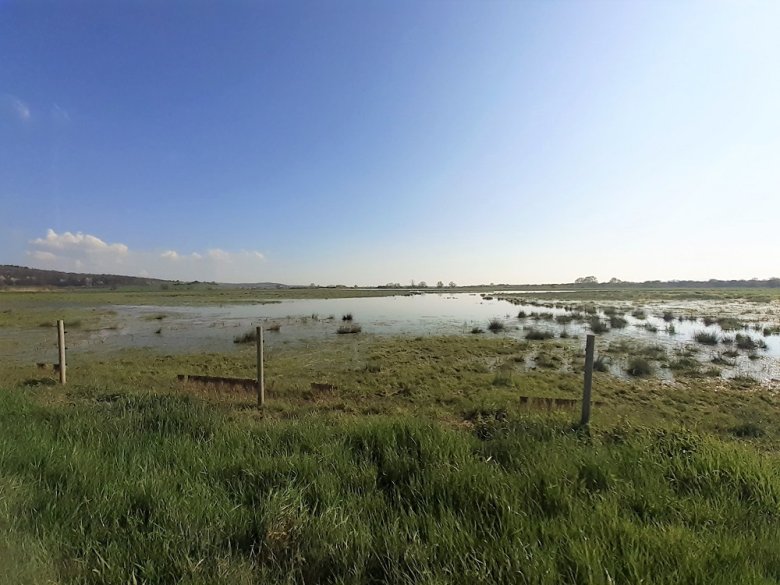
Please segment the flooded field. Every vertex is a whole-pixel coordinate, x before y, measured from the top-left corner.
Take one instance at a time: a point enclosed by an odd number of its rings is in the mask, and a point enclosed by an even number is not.
[[[360,330],[360,336],[500,335],[520,340],[551,339],[575,352],[583,343],[584,334],[596,332],[598,354],[606,356],[602,366],[618,376],[626,376],[626,362],[633,357],[644,356],[653,364],[653,376],[672,380],[679,371],[704,366],[709,376],[750,378],[775,386],[780,380],[780,313],[774,304],[731,301],[689,301],[634,303],[587,303],[566,300],[565,291],[559,291],[561,300],[541,302],[504,291],[496,294],[456,293],[433,293],[403,296],[320,299],[293,299],[270,303],[183,306],[119,305],[92,309],[102,315],[99,326],[69,331],[69,352],[107,353],[127,348],[149,348],[163,353],[232,352],[240,345],[233,341],[259,324],[265,327],[268,348],[285,344],[298,344],[329,339],[342,344],[355,335],[338,335],[337,330],[345,324]],[[24,344],[16,344],[12,352],[18,359],[31,359],[46,355],[52,362],[55,350],[48,331],[39,329],[31,332]],[[0,329],[0,343],[19,333]],[[527,367],[536,366],[531,359]]]

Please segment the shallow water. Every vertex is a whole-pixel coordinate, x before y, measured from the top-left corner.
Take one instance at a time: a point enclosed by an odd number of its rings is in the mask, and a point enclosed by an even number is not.
[[[344,314],[351,313],[366,335],[469,335],[474,326],[486,329],[490,319],[499,319],[506,324],[506,330],[498,334],[522,340],[530,328],[552,331],[557,337],[564,329],[570,336],[582,338],[590,331],[586,323],[559,324],[554,321],[529,317],[518,320],[517,313],[550,313],[554,317],[571,313],[567,309],[579,304],[562,301],[540,304],[510,302],[494,298],[486,299],[475,293],[432,293],[411,296],[369,297],[339,299],[295,299],[273,304],[235,304],[219,306],[112,306],[118,327],[74,336],[69,343],[70,350],[109,351],[132,347],[151,348],[168,353],[209,351],[218,352],[233,351],[237,346],[232,340],[257,325],[281,324],[279,332],[267,331],[265,338],[268,345],[348,337],[335,334]],[[738,331],[724,332],[718,325],[705,326],[701,321],[676,318],[708,314],[716,317],[731,315],[754,324],[761,316],[753,306],[744,303],[716,301],[676,301],[643,304],[648,319],[635,319],[629,312],[638,305],[609,303],[627,312],[622,315],[628,322],[628,326],[597,335],[600,347],[622,341],[651,345],[663,345],[670,354],[691,346],[698,348],[697,359],[706,365],[718,353],[735,348],[721,343],[714,347],[704,346],[694,341],[694,335],[700,330],[733,337]],[[766,382],[780,379],[780,335],[765,336],[751,329],[739,332],[764,341],[768,347],[752,352],[757,359],[750,359],[747,351],[740,351],[734,366],[722,368],[724,377],[747,375]],[[660,316],[668,309],[674,313],[674,334],[666,331],[668,324]],[[657,334],[644,329],[646,322],[658,328]],[[660,370],[661,377],[671,377],[669,370]],[[598,315],[603,321],[608,319],[600,310]]]

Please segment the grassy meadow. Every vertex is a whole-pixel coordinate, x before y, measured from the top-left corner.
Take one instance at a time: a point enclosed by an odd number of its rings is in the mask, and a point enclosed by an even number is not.
[[[267,347],[267,407],[258,411],[253,392],[177,381],[177,374],[254,377],[254,346],[240,344],[230,353],[169,354],[136,348],[107,354],[71,353],[67,387],[56,385],[56,373],[22,361],[0,361],[0,583],[127,584],[188,583],[534,583],[618,584],[623,583],[780,583],[780,398],[750,380],[729,381],[710,376],[700,364],[653,354],[651,348],[598,346],[600,360],[630,357],[675,368],[675,383],[652,377],[595,373],[593,419],[589,428],[578,428],[579,408],[552,409],[524,397],[580,399],[584,340],[512,339],[499,334],[405,337],[334,335],[332,339]],[[21,322],[36,323],[40,315],[24,317],[13,309],[4,330],[22,330]],[[81,300],[71,305],[85,328],[92,306]]]

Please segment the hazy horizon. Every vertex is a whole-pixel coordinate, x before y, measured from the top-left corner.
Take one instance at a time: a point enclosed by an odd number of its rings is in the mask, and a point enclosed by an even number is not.
[[[780,211],[780,46],[776,33],[780,4],[769,2],[532,2],[142,3],[38,3],[0,2],[0,263],[66,271],[123,274],[181,280],[375,285],[389,282],[542,284],[571,282],[583,276],[631,281],[771,278],[777,276],[780,238],[773,237]]]

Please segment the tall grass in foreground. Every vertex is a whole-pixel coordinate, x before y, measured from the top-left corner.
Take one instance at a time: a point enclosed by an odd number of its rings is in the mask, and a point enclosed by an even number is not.
[[[583,583],[723,584],[776,582],[780,577],[777,544],[780,533],[780,467],[749,448],[685,432],[658,431],[620,426],[590,435],[572,429],[565,419],[529,417],[514,419],[473,412],[470,430],[448,428],[420,420],[388,418],[259,422],[232,418],[186,397],[98,394],[92,405],[40,407],[15,390],[0,394],[0,476],[16,481],[13,505],[0,525],[11,533],[11,543],[37,535],[62,583],[96,584],[137,583]],[[25,551],[10,550],[4,558],[15,559]]]

